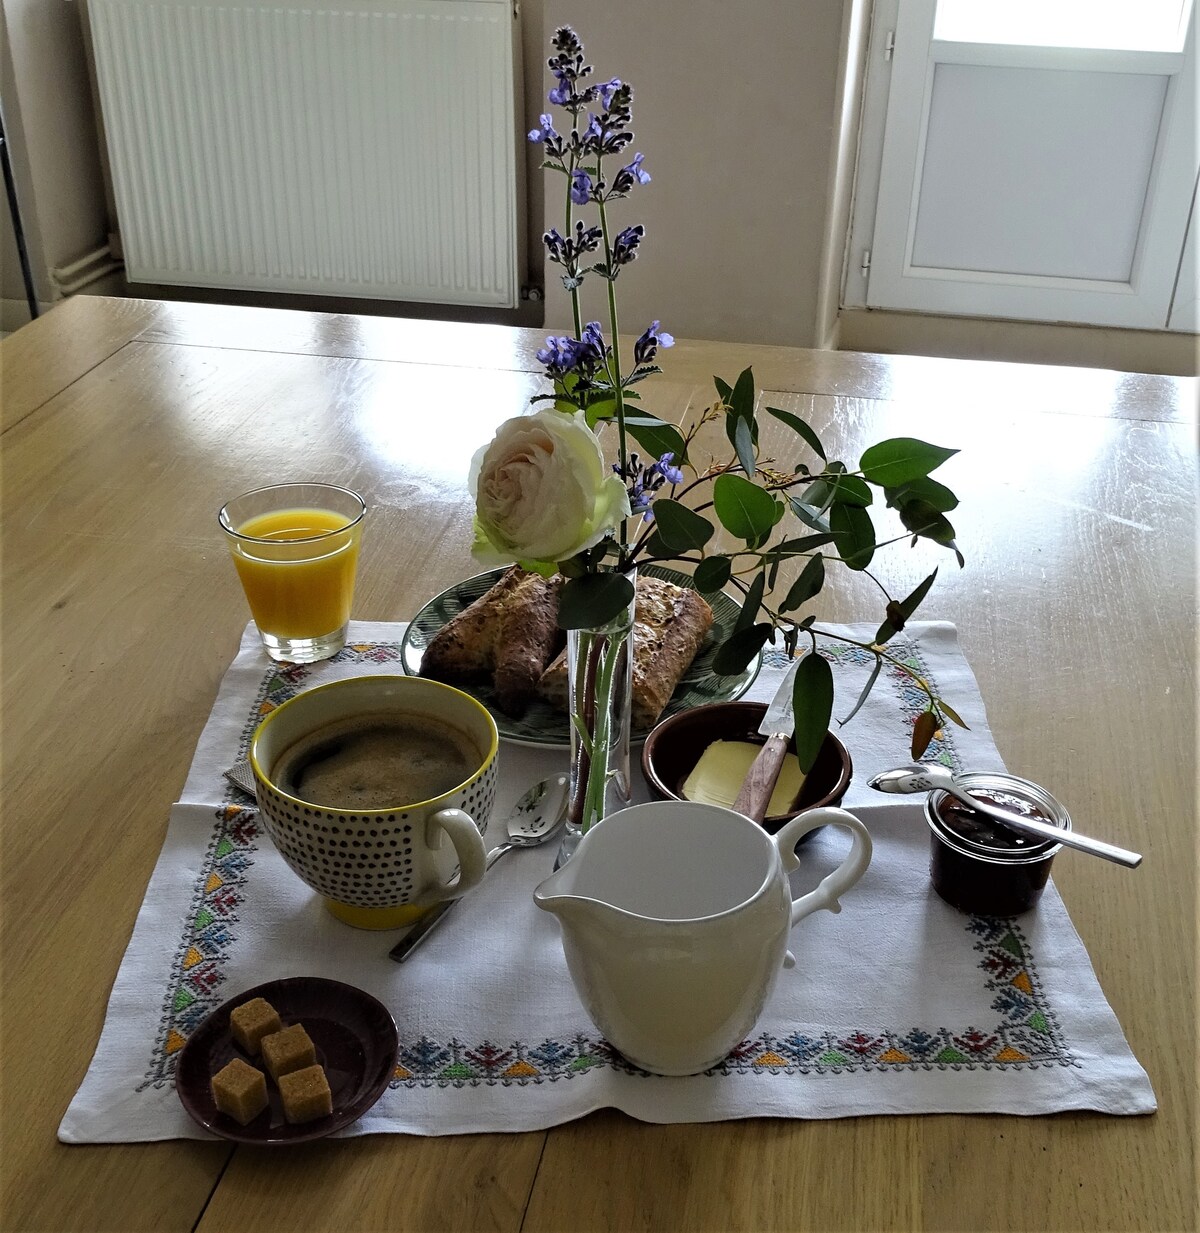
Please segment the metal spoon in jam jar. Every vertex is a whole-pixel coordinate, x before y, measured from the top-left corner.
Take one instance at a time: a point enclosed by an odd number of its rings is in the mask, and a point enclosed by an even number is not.
[[[1134,869],[1142,862],[1142,855],[1026,816],[1019,816],[972,795],[958,783],[952,771],[940,765],[914,763],[879,773],[867,781],[870,787],[886,793],[907,794],[940,790],[978,812],[1019,833],[1083,851]]]

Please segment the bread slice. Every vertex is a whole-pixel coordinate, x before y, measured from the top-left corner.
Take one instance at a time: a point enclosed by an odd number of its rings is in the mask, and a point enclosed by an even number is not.
[[[647,730],[657,722],[684,674],[700,649],[713,622],[713,613],[707,602],[694,590],[644,575],[637,579],[634,636],[634,662],[631,723],[634,729]],[[546,670],[537,686],[539,695],[563,711],[568,711],[568,673],[564,651]]]
[[[557,625],[558,591],[562,579],[549,580],[513,565],[491,589],[447,623],[427,645],[421,661],[421,675],[451,684],[469,684],[492,678],[498,708],[511,716],[520,717],[534,696],[545,666],[565,643],[565,634]]]

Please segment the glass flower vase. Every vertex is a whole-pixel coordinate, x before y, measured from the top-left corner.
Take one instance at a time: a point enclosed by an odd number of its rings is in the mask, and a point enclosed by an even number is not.
[[[598,626],[567,631],[567,656],[571,749],[569,805],[565,832],[555,867],[561,867],[573,854],[583,835],[610,813],[629,805],[632,795],[630,765],[631,694],[634,656],[634,599],[611,621]],[[636,584],[636,570],[626,576]]]

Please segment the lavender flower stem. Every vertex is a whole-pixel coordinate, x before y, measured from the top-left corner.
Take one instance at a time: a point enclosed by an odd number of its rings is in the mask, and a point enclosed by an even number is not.
[[[624,476],[628,470],[627,445],[623,383],[621,373],[618,318],[616,303],[613,257],[605,203],[602,195],[599,201],[599,218],[602,232],[606,264],[611,274],[607,280],[612,358],[610,377],[616,400],[619,460],[621,469],[620,474]],[[621,568],[628,564],[628,540],[626,524],[622,521],[619,532],[621,549]],[[597,181],[602,183],[601,159],[597,159]]]

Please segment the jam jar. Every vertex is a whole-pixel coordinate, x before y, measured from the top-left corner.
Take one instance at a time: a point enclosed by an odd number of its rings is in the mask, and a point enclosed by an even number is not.
[[[925,816],[931,830],[931,879],[936,892],[948,903],[966,913],[988,916],[1012,916],[1034,908],[1042,893],[1060,844],[1016,833],[941,791],[934,791],[926,799]],[[1071,819],[1066,810],[1044,787],[1006,773],[968,772],[956,777],[963,788],[981,799],[1012,812],[1046,822],[1065,830],[1071,829]]]

